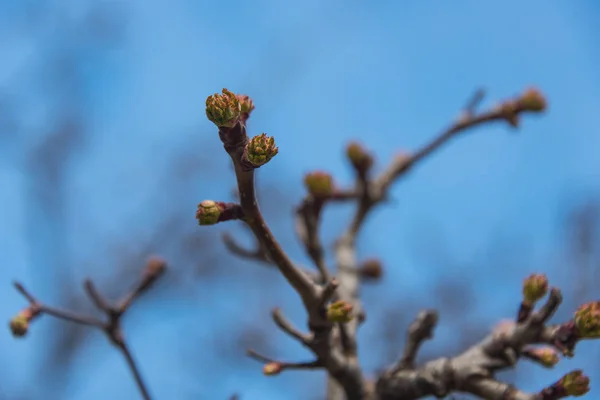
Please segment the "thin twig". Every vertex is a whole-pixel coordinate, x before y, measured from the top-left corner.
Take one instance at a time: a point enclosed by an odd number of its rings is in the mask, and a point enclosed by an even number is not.
[[[272,312],[272,318],[278,327],[284,332],[295,339],[302,343],[302,344],[307,345],[310,340],[310,336],[301,332],[285,317],[279,308],[275,308]]]
[[[124,339],[120,322],[125,312],[136,298],[150,287],[155,280],[162,275],[167,265],[163,260],[156,258],[150,258],[140,280],[129,293],[124,296],[118,307],[113,306],[97,289],[92,281],[88,279],[84,282],[84,289],[98,309],[104,312],[107,318],[106,323],[94,317],[76,314],[70,311],[62,310],[47,306],[41,303],[18,282],[13,283],[15,287],[29,302],[33,315],[42,314],[47,314],[57,318],[83,325],[92,326],[102,330],[107,336],[110,342],[118,348],[125,358],[129,368],[131,370],[139,390],[144,400],[151,400],[148,388],[143,379],[139,369]]]
[[[131,371],[132,371],[137,386],[144,400],[151,400],[151,397],[148,388],[143,379],[140,372],[139,368],[132,355],[128,347],[125,343],[126,342],[122,342],[118,347],[123,354]]]
[[[411,324],[408,330],[407,340],[403,354],[395,370],[406,369],[410,369],[414,368],[414,361],[420,348],[424,341],[432,338],[434,330],[438,320],[438,313],[434,310],[423,310],[418,315],[414,321]]]

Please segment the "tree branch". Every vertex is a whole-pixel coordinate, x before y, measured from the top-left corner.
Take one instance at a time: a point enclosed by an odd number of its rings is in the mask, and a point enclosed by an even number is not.
[[[153,257],[148,260],[141,279],[130,292],[126,294],[118,306],[111,305],[105,297],[100,294],[91,280],[86,280],[84,284],[85,291],[93,302],[107,317],[106,322],[93,317],[81,315],[65,310],[58,309],[42,304],[18,282],[14,284],[16,288],[29,302],[30,306],[17,315],[11,322],[10,326],[15,336],[23,336],[28,332],[29,323],[42,314],[47,314],[68,321],[97,328],[103,331],[111,342],[116,346],[123,355],[133,375],[139,390],[144,400],[150,400],[151,398],[148,388],[143,379],[139,369],[124,338],[121,328],[121,319],[126,311],[135,299],[149,288],[164,272],[167,264],[161,259]]]

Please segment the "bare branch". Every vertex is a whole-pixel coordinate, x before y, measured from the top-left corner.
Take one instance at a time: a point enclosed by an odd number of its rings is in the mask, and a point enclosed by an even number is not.
[[[436,310],[423,310],[418,314],[417,318],[413,321],[408,330],[407,341],[403,354],[396,368],[396,371],[403,369],[410,369],[414,368],[414,362],[418,351],[424,340],[432,339],[434,327],[437,325],[438,317]]]
[[[269,357],[263,355],[251,349],[247,349],[247,355],[252,358],[260,362],[268,364],[277,364],[277,372],[272,374],[277,374],[281,372],[286,369],[311,369],[322,368],[323,366],[321,362],[317,360],[306,362],[290,362],[278,361]]]
[[[84,325],[93,326],[103,331],[111,342],[118,348],[125,358],[129,368],[134,376],[137,386],[144,400],[151,400],[148,388],[144,382],[138,367],[125,341],[121,328],[121,319],[125,312],[136,298],[150,287],[165,271],[166,263],[158,258],[151,258],[148,262],[140,281],[134,287],[131,292],[124,296],[118,307],[111,305],[104,296],[99,293],[92,281],[88,279],[84,283],[84,288],[97,307],[104,312],[107,318],[106,323],[93,317],[81,315],[69,311],[56,309],[45,305],[37,301],[34,296],[27,291],[22,284],[15,282],[15,288],[30,302],[30,307],[19,314],[11,321],[11,328],[15,335],[23,336],[27,331],[29,323],[40,314],[47,314],[57,318]]]
[[[287,334],[300,342],[304,345],[308,345],[309,341],[312,340],[310,336],[301,332],[295,327],[292,324],[283,314],[279,308],[275,308],[272,312],[272,318],[276,324],[281,330]]]

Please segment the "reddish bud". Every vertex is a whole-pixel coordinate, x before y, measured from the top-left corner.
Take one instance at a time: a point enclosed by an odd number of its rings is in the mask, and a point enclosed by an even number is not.
[[[375,280],[380,279],[383,273],[383,269],[380,260],[375,258],[369,259],[364,261],[359,269],[360,276],[365,279],[370,279]]]
[[[547,103],[545,98],[541,92],[535,88],[529,88],[524,92],[518,100],[518,103],[522,109],[526,111],[537,112],[541,112],[545,110],[547,106]]]

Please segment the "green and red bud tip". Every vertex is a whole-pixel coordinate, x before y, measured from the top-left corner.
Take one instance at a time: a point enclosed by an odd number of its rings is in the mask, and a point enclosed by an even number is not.
[[[590,389],[589,385],[590,381],[588,377],[584,375],[582,370],[574,370],[563,377],[558,383],[559,387],[563,388],[566,395],[575,396],[582,396],[587,393]]]
[[[579,307],[575,313],[574,317],[574,321],[578,336],[582,338],[600,338],[600,301],[587,303]]]
[[[332,322],[345,323],[350,322],[353,318],[352,312],[354,307],[349,303],[343,300],[339,300],[328,305],[326,315],[327,313],[327,319]]]
[[[270,161],[274,156],[278,154],[278,148],[275,144],[274,138],[268,136],[264,133],[256,136],[251,139],[246,146],[244,156],[254,167],[259,167]]]
[[[238,94],[237,96],[238,100],[239,100],[241,113],[245,114],[249,114],[253,111],[255,107],[251,98],[247,95]]]
[[[235,126],[239,119],[241,111],[241,106],[239,98],[235,94],[224,88],[221,94],[216,93],[208,97],[206,101],[206,112],[207,118],[217,126],[230,128]]]

